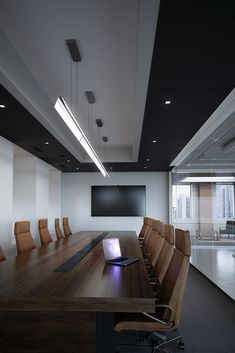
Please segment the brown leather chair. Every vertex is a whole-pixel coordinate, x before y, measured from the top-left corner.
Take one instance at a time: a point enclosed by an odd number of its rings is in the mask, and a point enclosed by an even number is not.
[[[36,248],[36,245],[34,241],[30,232],[30,222],[28,221],[19,221],[15,222],[14,232],[16,241],[17,251],[18,255],[28,251],[31,251]]]
[[[72,233],[68,223],[68,217],[64,217],[63,220],[63,226],[64,236],[66,237],[72,235]]]
[[[189,260],[191,252],[189,231],[184,231],[176,228],[175,233],[175,248],[169,265],[159,290],[158,295],[158,303],[155,305],[156,309],[155,314],[142,313],[134,314],[121,313],[116,315],[116,320],[114,328],[115,332],[128,331],[135,331],[152,332],[147,337],[153,346],[152,353],[161,352],[163,348],[174,341],[179,341],[179,348],[183,348],[182,336],[179,333],[177,329],[179,325],[181,314],[185,289],[187,280],[189,264]]]
[[[40,237],[41,245],[47,245],[51,242],[53,242],[53,240],[50,233],[48,229],[48,220],[46,219],[39,219],[38,224],[39,233]]]
[[[152,223],[151,235],[148,238],[143,249],[143,251],[144,257],[149,266],[148,267],[148,268],[151,272],[152,269],[155,265],[157,261],[161,251],[164,241],[164,223],[163,223],[158,220],[153,220]]]
[[[152,229],[153,223],[155,220],[156,219],[148,218],[147,223],[148,221],[148,225],[149,225],[145,235],[144,239],[142,239],[138,238],[140,245],[141,243],[142,250],[144,253],[144,249],[148,247],[148,242],[149,244],[152,234]]]
[[[147,217],[146,221],[144,222],[147,222],[147,226],[144,237],[143,238],[139,237],[138,236],[138,241],[141,247],[144,248],[147,243],[148,243],[149,239],[151,236],[152,226],[152,222],[153,224],[154,219],[150,218]]]
[[[150,219],[148,217],[144,217],[144,221],[140,232],[138,238],[140,239],[144,239],[148,232],[150,225]]]
[[[164,277],[170,262],[174,249],[174,228],[173,226],[169,224],[165,224],[165,237],[164,242],[159,255],[158,260],[157,260],[152,273],[157,282],[157,283],[161,283]]]
[[[5,255],[0,245],[0,262],[7,260],[6,259]]]
[[[64,238],[64,237],[59,224],[59,218],[56,218],[55,221],[55,228],[56,236],[58,240]]]

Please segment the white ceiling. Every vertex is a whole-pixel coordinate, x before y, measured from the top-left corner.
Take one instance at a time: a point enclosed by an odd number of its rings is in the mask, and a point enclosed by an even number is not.
[[[78,115],[79,124],[91,137],[91,141],[105,161],[136,161],[138,157],[139,146],[154,42],[159,2],[155,0],[46,0],[35,1],[29,0],[1,0],[0,23],[1,34],[0,43],[5,49],[0,61],[1,66],[0,80],[26,107],[51,132],[82,162],[87,160],[86,156],[55,112],[53,106],[58,96],[63,96],[71,107],[74,113]],[[84,93],[86,90],[95,92],[96,101],[92,106],[92,121],[98,118],[103,120],[103,127],[99,131],[94,122],[92,131],[89,131],[89,106]],[[71,38],[76,39],[81,53],[82,62],[75,64],[71,59],[64,41]],[[106,144],[100,142],[99,136],[108,136],[109,140]]]

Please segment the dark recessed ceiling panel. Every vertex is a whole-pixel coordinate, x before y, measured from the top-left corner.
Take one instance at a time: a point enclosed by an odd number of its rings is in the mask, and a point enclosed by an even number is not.
[[[210,107],[215,104],[217,108],[217,106],[224,100],[227,95],[227,89],[222,88],[224,89],[201,89],[196,92],[193,99],[191,104],[190,105],[190,109],[193,110],[200,110],[204,111],[204,110],[208,111],[209,110],[210,112]]]
[[[189,90],[179,90],[161,89],[157,89],[149,93],[148,99],[152,100],[156,101],[155,102],[154,106],[149,106],[150,112],[153,113],[159,111],[166,113],[170,112],[173,110],[181,110],[185,108],[188,102],[188,101],[192,94],[192,91],[188,89]],[[170,104],[166,105],[167,100],[169,102],[170,100]],[[174,99],[171,98],[174,97]]]
[[[235,59],[233,58],[229,58],[214,62],[211,63],[211,64],[201,81],[201,88],[214,89],[230,89],[230,92],[233,87],[234,87],[235,79],[235,64],[234,66]]]
[[[186,0],[188,1],[162,0],[161,3],[154,47],[147,99],[139,155],[139,160],[144,160],[147,152],[157,170],[169,170],[169,166],[182,149],[216,109],[235,86],[235,67],[234,62],[235,46],[229,47],[232,39],[232,28],[234,28],[235,10],[235,1],[209,1],[205,0],[201,1]],[[160,103],[163,96],[164,91],[164,96],[173,103],[166,106]],[[223,56],[221,48],[225,49],[227,56]],[[151,144],[153,137],[157,140],[156,144]]]
[[[154,63],[154,56],[153,58],[151,73],[149,85],[149,90],[151,90],[153,85],[153,89],[176,90],[193,90],[198,82],[199,77],[201,77],[205,71],[208,64],[204,61],[197,62],[193,60],[188,61],[184,60],[177,62],[173,60],[171,61],[158,61],[156,57],[156,66]]]

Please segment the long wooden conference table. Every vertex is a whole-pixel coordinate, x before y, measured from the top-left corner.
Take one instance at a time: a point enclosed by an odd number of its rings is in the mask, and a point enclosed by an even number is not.
[[[96,353],[96,312],[154,312],[155,299],[150,285],[146,268],[135,232],[128,231],[122,232],[108,232],[105,238],[119,237],[122,255],[138,257],[142,260],[126,267],[114,266],[105,263],[101,241],[90,250],[82,254],[96,238],[104,233],[100,231],[83,231],[61,240],[56,241],[10,260],[0,263],[0,353],[53,352],[77,352]],[[76,260],[80,255],[80,262],[76,263]]]

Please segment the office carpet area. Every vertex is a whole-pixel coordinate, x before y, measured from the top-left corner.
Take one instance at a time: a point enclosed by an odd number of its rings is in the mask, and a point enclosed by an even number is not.
[[[231,299],[206,278],[190,264],[189,276],[187,284],[181,321],[180,329],[185,345],[184,353],[235,353],[235,302]],[[98,333],[98,348],[97,353],[147,353],[151,352],[151,348],[140,341],[139,346],[133,347],[132,344],[136,340],[135,335],[123,334],[117,334],[112,331],[113,314],[107,313],[97,315]],[[180,352],[175,344],[169,348],[169,352],[173,353]]]
[[[231,299],[192,266],[190,266],[188,281],[185,295],[184,304],[181,321],[180,330],[183,336],[185,344],[185,352],[190,353],[235,353],[235,302]]]

